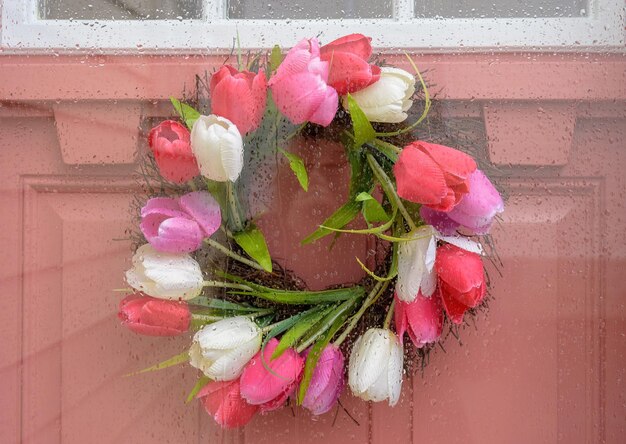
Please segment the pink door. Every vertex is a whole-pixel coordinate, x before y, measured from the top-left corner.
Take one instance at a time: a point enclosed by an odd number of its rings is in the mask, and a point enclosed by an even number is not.
[[[139,189],[131,179],[137,149],[145,148],[145,136],[153,121],[171,115],[168,98],[194,82],[194,76],[221,64],[223,57],[173,55],[59,54],[27,50],[0,57],[0,174],[2,229],[0,330],[4,339],[0,354],[0,442],[57,443],[231,442],[260,443],[325,442],[329,443],[621,443],[626,433],[626,286],[623,276],[626,263],[626,61],[624,54],[511,52],[462,54],[413,54],[438,94],[443,121],[452,132],[463,133],[481,153],[508,197],[503,223],[494,231],[503,274],[491,273],[495,297],[475,327],[463,330],[462,347],[452,339],[432,356],[430,366],[406,379],[401,403],[394,408],[364,403],[347,393],[342,398],[343,408],[314,420],[302,411],[287,409],[254,419],[244,430],[222,432],[195,402],[183,403],[195,380],[193,369],[184,366],[128,378],[124,375],[181,352],[189,338],[164,339],[137,336],[119,326],[116,314],[124,270],[129,266],[130,244],[124,231],[133,223],[129,207]],[[402,55],[386,54],[387,59],[408,69]]]

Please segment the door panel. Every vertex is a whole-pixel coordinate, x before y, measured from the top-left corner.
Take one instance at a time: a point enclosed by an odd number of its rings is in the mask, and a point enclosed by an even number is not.
[[[570,55],[556,57],[503,54],[499,57],[436,55],[417,57],[438,89],[447,122],[470,119],[480,124],[473,138],[508,197],[503,222],[493,230],[502,262],[502,277],[490,268],[494,297],[488,314],[462,330],[462,346],[451,337],[423,371],[406,377],[401,404],[393,409],[381,404],[369,405],[345,393],[341,402],[352,418],[342,409],[315,420],[301,410],[286,409],[256,418],[246,429],[228,433],[216,428],[197,403],[183,402],[194,381],[194,371],[181,367],[135,376],[124,376],[182,351],[189,340],[140,337],[120,327],[116,314],[124,271],[130,264],[130,245],[125,232],[133,223],[129,207],[134,195],[140,191],[131,178],[137,149],[143,146],[151,120],[170,115],[167,98],[193,82],[193,75],[222,62],[219,58],[104,57],[85,66],[76,57],[3,57],[0,73],[0,177],[2,218],[0,269],[3,304],[0,327],[6,342],[0,349],[0,442],[66,443],[83,442],[221,442],[258,443],[307,442],[404,443],[542,442],[619,443],[626,432],[624,375],[626,335],[623,270],[626,265],[626,59],[622,56],[609,57]]]

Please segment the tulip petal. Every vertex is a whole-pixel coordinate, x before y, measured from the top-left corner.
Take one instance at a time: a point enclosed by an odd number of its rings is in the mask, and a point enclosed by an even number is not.
[[[429,156],[418,149],[414,144],[406,146],[402,151],[393,169],[397,184],[397,192],[400,197],[409,201],[428,205],[437,204],[446,196],[448,188],[445,181],[443,172],[437,163],[432,160]]]
[[[354,343],[350,358],[349,371],[349,379],[351,388],[358,393],[363,393],[379,379],[386,368],[386,364],[389,358],[389,344],[390,340],[388,331],[380,329],[370,329]]]
[[[440,240],[448,243],[467,251],[477,254],[482,255],[484,251],[481,244],[466,237],[460,236],[438,236]]]
[[[438,248],[436,264],[437,273],[445,283],[459,292],[464,293],[481,286],[484,281],[484,271],[482,261],[479,255],[462,249],[450,244],[446,244]]]
[[[458,185],[463,184],[476,169],[476,162],[468,155],[458,150],[446,146],[419,141],[414,144],[419,150],[427,154],[435,162],[441,167],[444,172],[446,178],[446,182],[450,185]]]
[[[196,191],[184,195],[179,198],[179,203],[182,209],[188,213],[198,224],[203,229],[205,237],[210,237],[218,229],[221,224],[221,213],[219,204],[211,194],[205,191]]]
[[[403,362],[403,357],[404,355],[402,345],[395,336],[391,335],[391,348],[389,357],[387,374],[388,376],[388,391],[389,405],[393,407],[396,405],[400,398],[402,382]]]
[[[140,225],[141,229],[149,243],[157,250],[162,252],[177,253],[186,253],[194,251],[200,247],[204,236],[202,231],[196,222],[187,218],[175,217],[165,219],[161,221],[161,216],[155,214],[144,217]],[[154,234],[154,225],[158,225],[158,231]]]
[[[246,365],[258,351],[261,345],[261,334],[256,337],[222,355],[206,370],[205,374],[212,379],[220,381],[226,381],[238,378]]]
[[[238,380],[226,382],[210,382],[198,393],[196,397],[202,400],[204,406],[208,414],[212,416],[217,423],[226,429],[243,426],[249,422],[258,410],[258,406],[253,406],[245,402],[240,393],[240,384]]]
[[[407,302],[412,302],[421,290],[424,295],[429,296],[433,293],[436,286],[436,275],[434,267],[434,258],[436,251],[436,246],[433,227],[426,226],[419,229],[412,234],[414,240],[399,243],[398,252],[398,276],[396,286],[396,291],[400,300]]]
[[[248,318],[243,316],[238,316],[227,318],[205,326],[201,330],[197,332],[195,338],[203,349],[208,349],[225,350],[237,347],[254,339],[260,337],[260,331],[256,324]]]

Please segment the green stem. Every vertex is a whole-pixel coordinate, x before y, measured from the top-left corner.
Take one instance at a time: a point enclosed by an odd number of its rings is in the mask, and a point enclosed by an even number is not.
[[[202,321],[214,322],[217,321],[224,319],[224,317],[199,314],[192,313],[191,315],[192,319]]]
[[[224,288],[237,289],[247,291],[253,291],[252,287],[242,284],[232,283],[217,281],[204,281],[203,286],[207,287]]]
[[[347,337],[357,324],[359,320],[365,312],[378,298],[381,294],[385,291],[389,284],[388,280],[387,282],[378,282],[372,289],[364,301],[361,307],[357,313],[351,318],[350,322],[346,328],[338,338],[334,341],[334,345],[338,347]]]
[[[394,312],[395,306],[395,298],[394,298],[391,303],[386,315],[383,327],[385,329],[389,329],[389,328],[391,321],[392,316]]]
[[[367,153],[367,160],[375,175],[388,197],[392,198],[394,202],[408,224],[411,230],[417,229],[417,227],[406,209],[397,193],[391,180],[380,165],[372,155],[373,154]]]
[[[266,309],[268,310],[264,310],[253,313],[246,315],[243,316],[252,319],[254,319],[258,317],[262,317],[266,315],[271,314],[273,313],[273,309]]]
[[[204,241],[206,244],[214,248],[229,257],[251,267],[261,271],[264,271],[263,267],[255,262],[244,257],[232,251],[218,242],[210,238],[205,238]]]
[[[231,221],[235,232],[240,232],[244,230],[244,225],[241,218],[240,207],[233,181],[226,181],[227,192],[227,196],[230,210]]]

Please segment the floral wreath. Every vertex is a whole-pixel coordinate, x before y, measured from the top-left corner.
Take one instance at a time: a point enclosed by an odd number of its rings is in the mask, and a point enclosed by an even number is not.
[[[155,336],[172,336],[195,332],[188,350],[145,370],[155,370],[186,362],[199,370],[199,377],[188,398],[199,398],[210,415],[225,429],[246,425],[256,413],[276,410],[291,401],[318,416],[334,408],[346,382],[354,395],[368,401],[387,401],[393,407],[400,397],[404,366],[422,358],[439,342],[446,325],[453,334],[466,316],[484,305],[488,284],[483,265],[490,226],[504,207],[500,194],[468,154],[449,147],[420,140],[405,142],[428,114],[432,102],[422,76],[409,56],[415,75],[400,68],[371,64],[371,38],[354,33],[320,47],[317,38],[303,39],[284,56],[278,46],[266,54],[249,55],[246,69],[242,68],[242,54],[237,55],[239,68],[226,64],[202,84],[209,94],[210,107],[197,99],[195,106],[171,99],[182,121],[167,120],[151,129],[148,140],[151,152],[141,166],[145,173],[151,166],[156,173],[146,181],[147,202],[140,209],[141,240],[125,278],[134,291],[120,302],[119,316],[123,324],[136,333]],[[311,235],[293,242],[310,243],[329,235],[364,235],[377,238],[384,246],[384,256],[372,271],[359,261],[367,276],[359,282],[318,291],[309,291],[295,275],[271,258],[264,236],[242,204],[239,176],[250,163],[244,160],[249,153],[265,151],[285,157],[303,190],[308,190],[308,172],[301,157],[282,148],[290,138],[303,133],[314,139],[321,137],[329,127],[344,146],[351,172],[348,201],[325,219]],[[411,125],[402,125],[415,99],[424,107],[420,117]],[[406,332],[415,348],[402,346]],[[350,356],[346,373],[343,356]],[[358,220],[363,228],[350,228]]]

